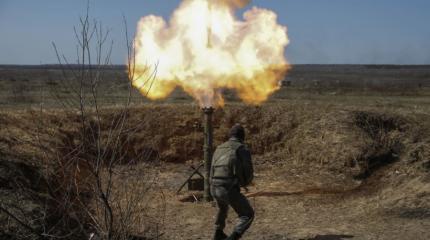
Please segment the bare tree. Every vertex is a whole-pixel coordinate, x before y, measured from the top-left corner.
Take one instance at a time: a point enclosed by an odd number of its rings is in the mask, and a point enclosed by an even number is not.
[[[121,168],[129,168],[137,162],[145,164],[152,155],[150,150],[135,154],[131,154],[128,147],[132,142],[134,135],[142,129],[141,123],[130,121],[132,88],[133,81],[145,77],[145,84],[153,84],[156,70],[137,76],[135,71],[133,43],[129,39],[125,17],[124,20],[128,59],[128,94],[120,107],[106,109],[101,107],[99,87],[103,82],[106,70],[112,69],[111,56],[114,42],[109,40],[110,31],[102,26],[100,22],[90,19],[88,3],[86,14],[80,18],[79,26],[74,28],[77,45],[77,64],[70,64],[68,58],[61,54],[54,42],[53,47],[62,71],[62,81],[55,85],[53,93],[63,107],[62,113],[67,119],[77,116],[77,120],[70,123],[75,126],[69,130],[53,133],[62,140],[54,144],[49,141],[50,134],[46,134],[47,123],[43,120],[45,111],[41,108],[36,123],[38,130],[34,140],[39,149],[44,152],[44,162],[51,167],[45,174],[48,191],[46,199],[46,209],[50,214],[40,217],[45,224],[42,229],[35,229],[28,223],[35,220],[30,216],[18,216],[15,212],[19,211],[19,206],[1,205],[0,209],[38,238],[55,238],[70,239],[74,238],[107,239],[128,239],[132,234],[149,235],[156,238],[159,234],[159,225],[163,220],[163,204],[156,212],[162,216],[155,217],[148,212],[154,212],[150,203],[154,197],[163,199],[163,194],[153,190],[158,175],[138,176],[127,176],[128,179],[137,179],[131,184],[123,180]],[[72,98],[63,98],[58,95],[58,88],[65,88],[73,94]],[[51,219],[56,219],[54,224]]]

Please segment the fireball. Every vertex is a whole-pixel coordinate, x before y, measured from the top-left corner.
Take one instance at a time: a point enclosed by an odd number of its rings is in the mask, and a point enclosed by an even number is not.
[[[242,19],[237,19],[234,13],[237,9],[246,5],[249,1],[237,0],[184,0],[174,12],[168,23],[162,17],[151,15],[143,17],[138,24],[136,36],[134,40],[134,56],[129,64],[133,65],[132,84],[150,99],[162,99],[167,97],[176,87],[180,87],[187,93],[197,100],[202,107],[215,107],[224,105],[222,94],[223,89],[233,89],[244,102],[257,105],[265,101],[274,92],[280,88],[280,83],[290,66],[284,56],[285,49],[289,42],[287,34],[287,27],[277,24],[277,15],[272,11],[265,9],[254,7],[244,13]],[[153,81],[148,82],[148,73],[155,73]]]

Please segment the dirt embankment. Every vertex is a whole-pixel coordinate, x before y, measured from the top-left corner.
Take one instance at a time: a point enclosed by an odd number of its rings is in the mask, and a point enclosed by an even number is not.
[[[294,189],[315,194],[336,193],[350,196],[367,195],[378,196],[380,204],[384,206],[388,214],[409,218],[426,218],[430,216],[429,206],[430,192],[430,137],[429,116],[398,112],[380,112],[374,109],[346,109],[325,105],[296,105],[284,103],[274,103],[258,107],[248,107],[241,105],[233,105],[217,110],[214,115],[214,128],[215,146],[227,138],[228,129],[237,122],[243,124],[247,130],[247,142],[253,154],[257,171],[263,173],[256,177],[264,182],[264,192],[271,193],[282,192],[285,183],[294,184]],[[17,178],[10,178],[3,174],[0,179],[1,201],[8,201],[19,198],[15,189],[19,187],[22,191],[39,192],[35,195],[29,195],[24,199],[29,205],[28,211],[43,215],[39,205],[43,203],[43,195],[46,190],[44,183],[50,179],[44,179],[44,171],[50,171],[58,167],[57,162],[50,162],[50,154],[67,156],[67,151],[71,151],[74,145],[78,145],[80,131],[79,118],[76,114],[53,110],[48,112],[28,111],[0,113],[0,171],[17,172]],[[202,154],[202,142],[201,109],[190,105],[171,104],[147,106],[131,109],[127,112],[128,120],[126,128],[130,135],[124,142],[121,154],[128,164],[138,164],[142,161],[165,162],[181,164],[200,162]],[[101,113],[102,125],[101,134],[107,135],[117,116],[112,109],[104,109]],[[11,222],[9,217],[0,212],[0,222]],[[9,230],[19,225],[8,226]],[[35,176],[40,176],[38,181],[34,180]]]

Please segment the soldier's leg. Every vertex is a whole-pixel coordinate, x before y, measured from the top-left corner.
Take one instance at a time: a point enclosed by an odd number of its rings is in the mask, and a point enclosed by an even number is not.
[[[221,186],[212,186],[211,191],[212,196],[214,197],[218,207],[218,211],[216,216],[215,227],[216,225],[216,230],[220,230],[222,231],[225,227],[225,221],[227,217],[228,209],[228,190]]]
[[[228,211],[228,205],[225,203],[221,201],[217,201],[218,211],[217,215],[216,216],[215,227],[216,225],[216,230],[224,230],[225,226],[225,222],[227,217]]]
[[[249,228],[253,221],[254,217],[254,211],[246,197],[241,193],[240,194],[240,189],[234,189],[229,193],[230,199],[230,204],[235,211],[238,215],[239,217],[239,221],[237,225],[235,226],[234,231],[236,233],[240,236],[242,236],[245,231]]]

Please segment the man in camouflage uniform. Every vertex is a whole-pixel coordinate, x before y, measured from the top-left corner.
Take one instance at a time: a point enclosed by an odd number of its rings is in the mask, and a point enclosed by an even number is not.
[[[214,152],[211,170],[211,193],[218,205],[218,213],[216,217],[216,231],[214,236],[214,240],[232,240],[239,239],[250,226],[254,217],[254,211],[246,197],[240,191],[240,187],[245,187],[250,184],[253,178],[253,167],[250,152],[244,144],[245,134],[244,128],[237,124],[230,130],[230,139],[226,142],[217,147],[216,151]],[[239,216],[239,222],[235,227],[233,233],[228,237],[223,231],[228,210],[229,204]]]

